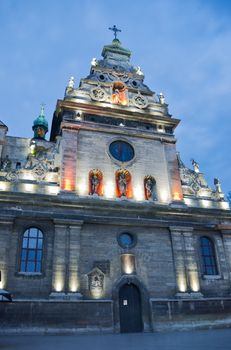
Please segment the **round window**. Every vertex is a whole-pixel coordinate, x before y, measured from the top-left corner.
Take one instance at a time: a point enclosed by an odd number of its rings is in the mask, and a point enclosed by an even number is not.
[[[126,162],[132,160],[134,157],[134,150],[132,146],[128,143],[120,140],[121,141],[115,141],[110,144],[109,149],[110,154],[117,160],[121,161],[122,162]]]
[[[132,234],[128,233],[121,233],[118,237],[118,241],[119,245],[123,248],[130,248],[134,246],[136,242],[134,236]]]

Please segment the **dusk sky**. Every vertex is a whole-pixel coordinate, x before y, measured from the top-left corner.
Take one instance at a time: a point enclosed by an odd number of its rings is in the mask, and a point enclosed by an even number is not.
[[[108,27],[116,24],[122,31],[118,36],[124,46],[132,51],[132,61],[136,66],[140,66],[145,75],[145,83],[156,93],[163,92],[169,105],[169,111],[175,118],[180,118],[181,122],[176,131],[177,147],[185,164],[191,166],[190,159],[194,158],[200,164],[200,169],[205,175],[209,185],[213,187],[213,177],[219,177],[225,194],[231,189],[231,149],[230,145],[231,125],[230,121],[231,115],[231,1],[195,0],[125,0],[121,1],[101,0],[42,0],[38,1],[28,0],[0,0],[0,40],[1,44],[0,65],[0,86],[1,106],[0,119],[9,127],[8,136],[33,137],[32,123],[39,113],[41,103],[45,103],[45,113],[50,126],[57,99],[62,98],[69,77],[74,75],[77,87],[79,80],[87,76],[90,69],[90,62],[93,57],[100,58],[103,46],[111,43],[113,36]]]

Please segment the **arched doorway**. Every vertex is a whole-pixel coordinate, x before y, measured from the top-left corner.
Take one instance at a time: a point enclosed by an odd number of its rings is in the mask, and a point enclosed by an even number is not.
[[[122,285],[119,291],[119,307],[120,325],[120,329],[121,333],[138,332],[142,332],[143,330],[142,312],[141,303],[141,298],[140,291],[138,287],[132,283],[129,283]]]

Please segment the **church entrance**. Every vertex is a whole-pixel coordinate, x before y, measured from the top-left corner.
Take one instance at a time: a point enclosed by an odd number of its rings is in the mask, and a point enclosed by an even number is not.
[[[143,330],[142,312],[141,307],[141,301],[140,290],[134,284],[130,283],[131,284],[125,284],[120,288],[119,293],[119,307],[120,325],[120,329],[121,333],[138,332],[142,332]]]

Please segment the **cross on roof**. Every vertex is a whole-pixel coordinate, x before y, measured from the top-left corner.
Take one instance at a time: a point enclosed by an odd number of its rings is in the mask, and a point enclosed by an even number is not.
[[[41,107],[40,114],[42,116],[44,116],[45,104],[46,103],[41,103]]]
[[[113,25],[113,27],[109,27],[108,29],[113,31],[114,33],[115,39],[117,39],[117,32],[121,32],[122,31],[115,26],[117,25]]]

